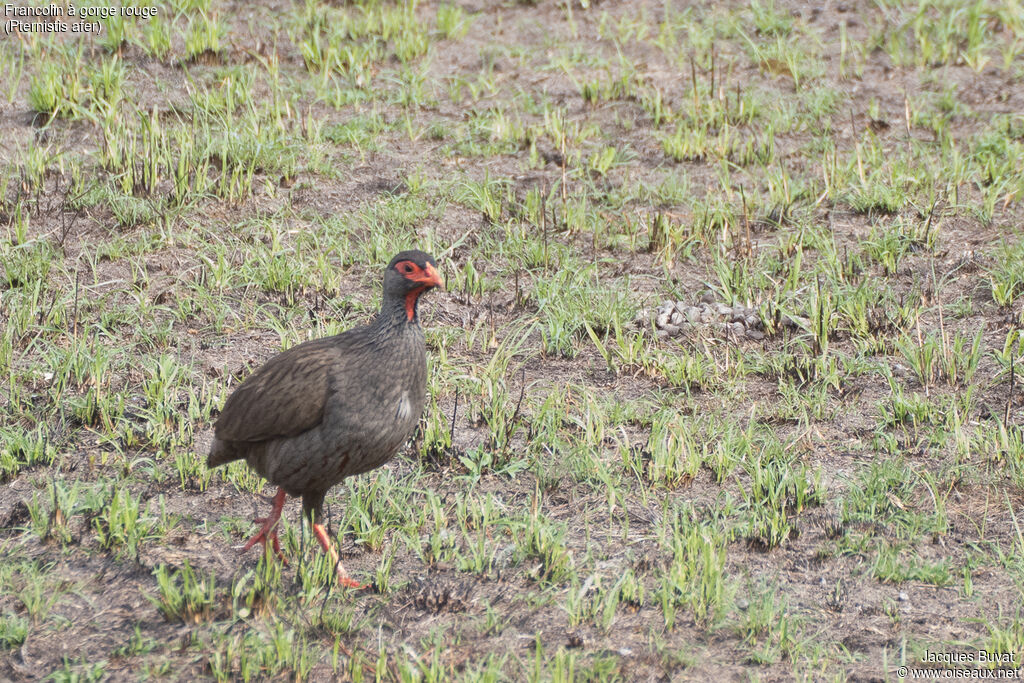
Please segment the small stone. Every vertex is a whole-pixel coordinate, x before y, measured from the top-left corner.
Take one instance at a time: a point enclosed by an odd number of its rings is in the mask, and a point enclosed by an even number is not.
[[[900,591],[897,596],[899,601],[902,602],[908,602],[910,598],[909,597],[909,596],[906,592]]]
[[[669,300],[664,301],[659,310],[662,312],[670,313],[674,309],[675,303]]]
[[[748,610],[750,602],[745,599],[740,598],[736,600],[736,607],[742,611]]]
[[[660,312],[657,316],[655,321],[657,327],[662,328],[669,323],[670,315],[666,312]]]
[[[765,337],[764,333],[758,330],[751,328],[747,328],[745,332],[746,337],[753,340],[759,341],[764,339]]]
[[[664,325],[662,329],[670,336],[678,336],[680,329],[678,325],[670,323]]]
[[[700,297],[700,302],[706,304],[710,304],[714,303],[715,299],[713,292],[707,291]]]
[[[682,301],[677,301],[675,304],[675,310],[681,314],[685,315],[686,310],[688,307],[686,303]]]
[[[686,318],[690,323],[694,323],[699,322],[701,313],[701,311],[698,307],[694,306],[688,306],[685,311],[684,314]]]
[[[744,321],[745,325],[748,329],[755,328],[759,328],[763,327],[761,319],[755,314],[752,314],[745,317]]]
[[[633,655],[633,650],[627,647],[623,647],[618,650],[618,652],[621,656],[626,657]]]
[[[893,375],[902,378],[908,375],[909,369],[908,367],[900,363],[895,363],[892,368]]]
[[[719,303],[714,306],[715,312],[720,316],[730,316],[732,312],[732,309],[724,304]]]
[[[671,313],[670,320],[671,324],[677,326],[681,324],[684,320],[684,316],[676,310]]]
[[[701,323],[709,323],[713,321],[716,317],[713,311],[707,308],[706,308],[701,311],[699,319]]]
[[[738,338],[744,336],[745,332],[744,324],[736,322],[738,323],[731,323],[729,328],[731,332],[734,336]]]
[[[656,335],[659,339],[668,337],[668,333],[663,329],[659,329],[657,330],[656,331]]]
[[[730,322],[735,323],[745,323],[746,316],[744,311],[742,309],[734,308],[732,311],[730,318]]]

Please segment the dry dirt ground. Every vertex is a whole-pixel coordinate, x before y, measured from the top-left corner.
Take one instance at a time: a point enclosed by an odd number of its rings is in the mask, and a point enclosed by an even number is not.
[[[643,2],[226,2],[155,2],[156,20],[106,20],[97,34],[12,32],[0,40],[0,621],[0,680],[334,680],[898,680],[900,666],[923,667],[928,653],[972,658],[954,666],[990,668],[978,651],[1019,664],[1024,656],[1021,389],[1020,295],[1024,288],[1024,6],[1017,2]],[[284,347],[366,322],[377,306],[382,265],[409,246],[434,252],[449,286],[421,302],[431,364],[428,406],[418,435],[389,465],[338,486],[328,498],[332,532],[362,590],[336,589],[290,501],[283,529],[288,565],[237,550],[272,490],[240,464],[210,472],[204,460],[219,406],[250,370]],[[672,336],[659,329],[657,308],[664,300],[750,308],[749,334],[700,320]]]

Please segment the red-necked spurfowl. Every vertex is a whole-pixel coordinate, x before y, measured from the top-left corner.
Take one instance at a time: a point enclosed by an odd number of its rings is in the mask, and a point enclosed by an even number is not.
[[[418,319],[417,306],[421,294],[443,284],[432,256],[417,250],[398,253],[385,270],[381,311],[371,323],[335,336],[302,343],[270,359],[231,394],[215,426],[215,437],[207,460],[210,467],[241,459],[278,488],[269,516],[255,520],[263,526],[244,546],[242,551],[269,540],[277,554],[281,552],[276,530],[287,494],[301,496],[304,516],[312,514],[314,535],[335,563],[339,584],[358,587],[345,571],[322,523],[322,506],[326,492],[347,477],[382,466],[409,439],[423,411],[426,391],[426,359],[424,335]]]

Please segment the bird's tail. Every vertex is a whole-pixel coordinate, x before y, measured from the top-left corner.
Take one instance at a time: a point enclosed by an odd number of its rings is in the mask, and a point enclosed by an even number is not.
[[[244,454],[239,451],[232,442],[227,442],[214,438],[207,460],[207,466],[212,468],[221,465],[243,458]]]

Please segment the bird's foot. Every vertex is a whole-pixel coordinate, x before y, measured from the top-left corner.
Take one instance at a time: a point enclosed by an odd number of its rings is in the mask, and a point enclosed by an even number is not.
[[[328,535],[322,524],[314,523],[312,526],[314,533],[324,553],[329,555],[336,570],[338,584],[343,587],[355,589],[360,589],[364,587],[357,581],[351,578],[343,567],[337,550],[330,544]]]
[[[343,587],[358,590],[365,587],[357,581],[348,576],[339,565],[338,570],[338,584]]]
[[[289,564],[287,557],[283,553],[276,529],[271,529],[268,534],[265,528],[262,528],[243,545],[235,546],[239,553],[244,553],[259,542],[265,549],[268,539],[271,543],[271,546],[275,554],[285,565]],[[260,518],[253,521],[259,523],[263,523],[266,518]]]
[[[273,508],[268,516],[254,519],[254,523],[262,524],[261,529],[244,544],[238,548],[240,553],[244,553],[258,543],[265,547],[268,540],[271,542],[272,548],[278,558],[287,565],[287,560],[282,552],[276,528],[281,516],[286,497],[286,492],[280,488],[273,499]]]

